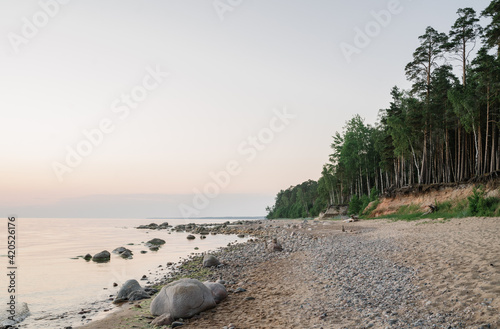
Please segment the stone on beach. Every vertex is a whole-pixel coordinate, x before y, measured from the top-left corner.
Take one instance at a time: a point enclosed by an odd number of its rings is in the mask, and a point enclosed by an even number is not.
[[[98,253],[93,256],[92,259],[95,262],[106,262],[110,260],[110,253],[106,250],[103,251]]]
[[[208,254],[204,256],[203,261],[203,266],[206,267],[218,266],[220,263],[218,259],[214,256],[212,255],[208,255]]]
[[[188,235],[187,238],[188,239],[190,240],[195,239],[195,236],[191,235]]]
[[[205,310],[210,309],[216,306],[216,303],[209,288],[199,281],[194,279],[180,279],[182,280],[175,281],[163,287],[157,296],[153,300],[150,306],[150,311],[152,315],[157,316],[167,313],[171,315],[174,318],[189,318]]]
[[[281,245],[277,240],[276,238],[273,238],[271,243],[269,244],[268,249],[272,252],[278,252],[283,250],[282,246]]]
[[[166,326],[171,325],[174,321],[170,314],[166,313],[164,314],[163,314],[154,319],[151,323],[151,325],[158,326]]]
[[[224,285],[220,283],[207,281],[203,283],[206,286],[211,290],[213,298],[217,304],[221,302],[223,300],[227,298],[228,294],[228,293]]]
[[[145,299],[147,299],[151,297],[146,291],[142,290],[138,290],[131,292],[127,297],[128,301],[135,301]]]
[[[126,281],[120,289],[113,303],[119,303],[124,302],[128,300],[136,300],[145,299],[150,297],[148,293],[141,287],[137,280],[132,279],[127,281]]]

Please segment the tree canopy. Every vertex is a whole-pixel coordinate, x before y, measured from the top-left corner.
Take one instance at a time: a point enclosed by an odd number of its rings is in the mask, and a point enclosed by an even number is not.
[[[414,52],[412,61],[404,67],[407,78],[412,84],[411,90],[402,90],[396,86],[389,91],[392,98],[388,108],[379,110],[379,120],[373,125],[368,124],[357,114],[347,121],[342,131],[333,134],[329,162],[323,166],[318,182],[308,181],[278,193],[275,205],[268,209],[268,218],[291,218],[316,216],[328,206],[351,203],[350,211],[362,212],[368,200],[373,200],[374,190],[382,193],[389,188],[397,188],[417,184],[430,184],[459,182],[500,170],[500,0],[494,0],[480,14],[489,20],[485,27],[480,26],[478,16],[472,8],[462,8],[457,11],[457,19],[447,35],[429,26],[419,38],[420,44]],[[455,75],[452,64],[458,62],[460,66],[460,79]]]

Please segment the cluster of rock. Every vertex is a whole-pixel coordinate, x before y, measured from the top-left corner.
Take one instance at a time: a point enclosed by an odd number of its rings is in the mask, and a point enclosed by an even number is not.
[[[213,235],[220,234],[234,234],[243,237],[247,234],[253,235],[257,236],[265,234],[265,230],[263,226],[262,227],[263,221],[253,221],[252,225],[249,225],[249,221],[238,221],[230,223],[228,220],[227,222],[220,224],[197,224],[193,223],[178,225],[173,228],[172,231],[179,232],[187,232],[193,234],[199,234],[203,236],[211,234]],[[258,227],[251,227],[256,226]]]
[[[348,205],[331,205],[325,212],[321,212],[319,216],[319,219],[326,219],[339,217],[346,216],[348,212]]]
[[[111,252],[119,255],[123,258],[128,259],[132,259],[133,254],[131,250],[124,247],[119,247],[115,249]]]
[[[158,251],[160,247],[164,245],[166,242],[165,240],[157,238],[155,238],[153,239],[148,241],[145,245],[147,247],[152,251]]]
[[[145,225],[141,225],[136,228],[138,229],[145,229],[158,230],[162,230],[167,229],[173,227],[167,222],[165,222],[161,224],[152,223]]]
[[[87,261],[91,260],[98,263],[109,262],[111,258],[111,254],[106,250],[105,250],[98,253],[93,256],[91,254],[87,254],[84,256],[80,256]],[[149,248],[149,250],[154,251],[158,251],[160,247],[166,243],[166,241],[158,238],[154,238],[145,243],[145,246]],[[125,259],[133,259],[133,253],[130,249],[123,247],[118,247],[113,250],[112,253],[116,254]],[[146,253],[146,251],[141,251],[141,253]]]
[[[214,307],[228,297],[228,290],[226,287],[227,282],[223,280],[217,280],[213,279],[203,282],[193,279],[181,279],[170,283],[163,287],[151,303],[150,308],[151,314],[157,318],[150,324],[159,326],[170,325],[173,327],[182,324],[182,319],[190,318],[199,313]],[[223,265],[215,255],[207,254],[203,256],[202,265],[203,267],[217,270],[232,267]],[[266,253],[271,254],[284,249],[275,237],[267,245]],[[233,293],[239,293],[247,291],[240,287],[239,289],[229,290]],[[188,275],[191,273],[185,273],[180,270],[180,272]],[[250,300],[254,297],[246,297]]]
[[[214,235],[219,234],[231,234],[242,235],[247,234],[258,235],[263,233],[264,231],[262,227],[254,228],[247,224],[254,222],[251,224],[263,224],[263,221],[240,221],[230,222],[221,223],[197,224],[193,223],[177,225],[178,226],[173,227],[166,222],[159,225],[155,223],[153,223],[136,227],[138,229],[145,229],[156,230],[169,229],[174,232],[184,232],[201,235],[202,237],[210,234]]]
[[[85,255],[84,258],[86,260],[90,260],[90,259],[95,262],[101,263],[103,262],[107,262],[110,260],[111,254],[106,250],[104,250],[92,256],[89,254]]]

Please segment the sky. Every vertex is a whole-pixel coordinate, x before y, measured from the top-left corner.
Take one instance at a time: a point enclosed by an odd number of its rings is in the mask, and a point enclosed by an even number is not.
[[[110,217],[123,218],[231,216],[265,216],[265,206],[271,206],[278,191],[310,179],[317,180],[330,152],[331,137],[358,113],[371,125],[376,122],[379,109],[388,107],[391,87],[409,88],[403,71],[427,26],[447,33],[455,20],[457,8],[472,7],[479,13],[489,4],[489,0],[399,0],[342,1],[324,0],[43,0],[7,1],[0,2],[0,216],[37,217]]]

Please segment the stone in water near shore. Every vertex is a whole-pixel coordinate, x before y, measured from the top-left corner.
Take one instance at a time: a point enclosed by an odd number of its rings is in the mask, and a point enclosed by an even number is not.
[[[162,239],[155,238],[151,240],[146,243],[146,246],[158,246],[163,245],[167,242],[166,241]]]
[[[23,321],[31,314],[27,303],[23,302],[21,303],[17,303],[17,308],[13,316],[10,311],[0,311],[0,328],[15,328],[14,325]]]
[[[215,256],[211,255],[205,255],[203,259],[203,266],[206,267],[218,266],[220,263],[218,259]]]
[[[123,247],[121,247],[114,249],[112,252],[119,255],[123,258],[127,259],[131,259],[133,255],[132,251],[128,249]]]
[[[110,261],[110,253],[106,250],[105,250],[101,252],[96,254],[92,257],[92,260],[95,262],[106,262]]]
[[[137,280],[133,279],[126,281],[120,289],[113,303],[120,303],[129,300],[129,301],[145,299],[150,297],[148,293],[141,287]]]
[[[181,318],[189,318],[201,312],[216,306],[216,303],[209,288],[199,281],[194,279],[180,279],[182,280],[175,281],[163,287],[157,296],[155,297],[150,306],[150,311],[152,315],[157,316],[167,313],[171,315],[174,319]]]
[[[187,238],[188,239],[193,240],[191,239],[195,239],[195,236],[191,235],[188,235]]]

